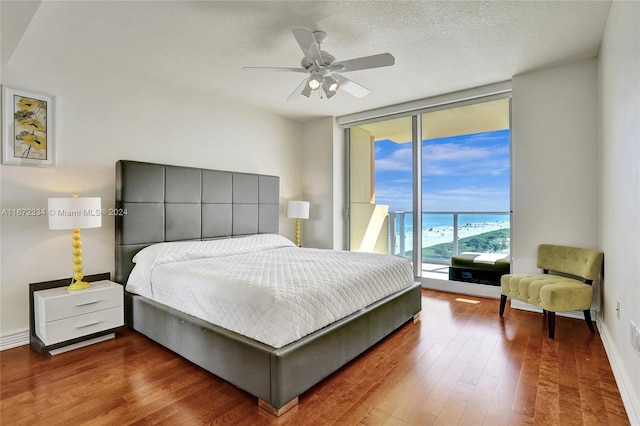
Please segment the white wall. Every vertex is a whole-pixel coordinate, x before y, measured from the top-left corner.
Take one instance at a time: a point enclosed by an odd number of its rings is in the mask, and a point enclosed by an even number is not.
[[[333,238],[333,249],[342,250],[347,248],[346,239],[347,231],[344,220],[346,207],[346,152],[344,130],[340,129],[334,120],[333,129],[333,152],[332,156],[333,162],[332,176],[333,180],[333,211],[334,221],[332,230]]]
[[[598,149],[597,126],[597,59],[592,59],[515,76],[512,82],[512,203],[513,210],[512,227],[512,270],[516,273],[536,270],[537,245],[547,243],[600,249],[598,242]]]
[[[303,246],[330,249],[334,247],[332,229],[334,225],[333,208],[333,177],[331,172],[333,164],[332,160],[333,152],[333,134],[334,118],[325,118],[303,124],[302,154],[303,182],[303,198],[310,203],[310,220],[303,221],[302,240]],[[294,226],[295,221],[291,220],[290,228]]]
[[[75,191],[81,195],[102,197],[103,208],[114,206],[115,161],[125,159],[279,175],[282,200],[299,196],[303,193],[301,158],[302,124],[219,98],[212,94],[174,86],[171,82],[159,81],[150,76],[128,75],[125,70],[109,69],[107,60],[98,67],[83,63],[82,58],[65,57],[65,62],[56,62],[56,54],[48,51],[54,43],[44,43],[27,30],[9,62],[2,65],[2,85],[55,95],[57,99],[57,167],[50,170],[3,165],[0,170],[0,209],[45,208],[48,197],[69,195]],[[49,230],[46,217],[5,217],[0,221],[0,338],[25,331],[28,327],[28,283],[71,276],[71,232]],[[114,271],[114,217],[104,217],[102,228],[84,230],[82,234],[85,274]],[[293,230],[281,207],[281,232],[292,239]]]
[[[303,223],[303,245],[310,247],[334,249],[340,250],[344,249],[344,143],[343,132],[339,128],[334,118],[330,117],[317,120],[303,124],[303,148],[302,159],[304,198],[311,202],[310,219]]]
[[[600,329],[632,424],[640,425],[640,353],[633,350],[629,342],[629,324],[631,320],[640,328],[640,91],[640,2],[613,2],[608,20],[599,59],[599,75],[598,82],[599,96],[601,191],[600,213],[601,217],[600,240],[605,256],[605,272],[603,302]],[[618,319],[616,309],[617,300],[621,305]]]

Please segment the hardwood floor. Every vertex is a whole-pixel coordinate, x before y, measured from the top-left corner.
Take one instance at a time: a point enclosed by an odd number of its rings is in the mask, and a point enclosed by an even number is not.
[[[629,422],[599,335],[590,333],[583,321],[557,317],[555,341],[547,338],[541,314],[507,309],[503,320],[498,315],[498,300],[480,298],[423,290],[423,309],[420,323],[409,323],[342,369],[300,396],[300,404],[278,419],[258,408],[255,398],[188,362],[133,331],[124,330],[113,340],[52,357],[35,353],[25,346],[0,352],[0,421],[1,425],[76,424],[162,424],[330,425],[501,425],[625,425]]]

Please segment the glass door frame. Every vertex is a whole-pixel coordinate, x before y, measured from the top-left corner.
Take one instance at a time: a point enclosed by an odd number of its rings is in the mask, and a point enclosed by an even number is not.
[[[422,136],[422,131],[421,114],[415,114],[411,116],[412,120],[412,193],[413,201],[412,205],[413,211],[421,211],[422,199],[422,144],[421,140]],[[350,127],[344,129],[345,151],[344,155],[345,161],[345,178],[346,182],[345,189],[345,247],[348,249],[351,245],[350,237],[351,217],[351,182],[350,177],[351,155],[351,146]],[[422,276],[422,252],[421,248],[422,228],[422,214],[412,214],[412,225],[414,230],[420,230],[419,232],[413,232],[412,239],[413,247],[420,247],[419,250],[414,249],[412,255],[412,261],[414,277],[418,278]]]
[[[412,221],[413,229],[419,231],[412,234],[413,242],[412,260],[414,277],[418,278],[422,277],[422,115],[426,113],[507,98],[509,99],[510,158],[511,164],[513,159],[511,118],[512,112],[512,93],[510,88],[498,93],[488,94],[437,104],[412,111],[378,116],[367,119],[356,120],[351,122],[342,124],[344,131],[345,151],[344,155],[345,161],[345,216],[345,249],[350,248],[350,229],[351,225],[350,208],[351,198],[350,189],[351,185],[350,176],[351,157],[350,152],[350,128],[367,123],[383,121],[396,118],[412,116],[412,184],[413,208]],[[513,173],[510,172],[510,216],[513,215],[512,203],[513,199]],[[513,234],[513,221],[510,217],[510,234]],[[420,246],[420,251],[414,248]]]
[[[421,114],[415,114],[412,117],[412,176],[413,202],[413,231],[412,236],[413,240],[412,245],[412,260],[414,277],[418,278],[422,276],[422,125]]]

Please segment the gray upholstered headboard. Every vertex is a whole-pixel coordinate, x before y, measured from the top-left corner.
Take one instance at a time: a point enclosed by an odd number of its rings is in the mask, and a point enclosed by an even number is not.
[[[199,240],[264,233],[279,233],[279,177],[262,175],[121,160],[116,163],[116,209],[127,213],[115,216],[115,281],[124,285],[133,267],[132,258],[142,248],[155,243],[170,241]]]

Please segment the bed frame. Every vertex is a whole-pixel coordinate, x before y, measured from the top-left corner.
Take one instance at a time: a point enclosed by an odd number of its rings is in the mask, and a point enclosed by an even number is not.
[[[341,367],[408,321],[418,319],[421,308],[421,290],[419,282],[297,341],[277,349],[134,294],[125,293],[125,321],[127,325],[210,372],[257,397],[261,407],[278,416],[298,404],[298,396]],[[121,160],[116,163],[116,209],[123,214],[116,215],[115,280],[124,285],[133,267],[132,258],[141,249],[152,244],[167,241],[202,240],[262,233],[279,233],[279,177],[272,176],[174,166]]]

